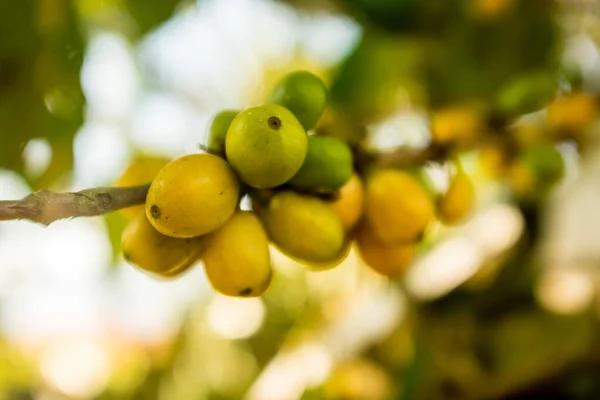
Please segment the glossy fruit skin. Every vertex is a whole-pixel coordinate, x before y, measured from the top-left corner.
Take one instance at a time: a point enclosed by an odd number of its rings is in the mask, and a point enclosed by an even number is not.
[[[224,110],[215,115],[210,125],[207,141],[207,148],[210,153],[221,156],[225,156],[225,151],[226,135],[230,125],[234,118],[239,114],[240,110]]]
[[[169,236],[186,238],[200,236],[211,232],[219,228],[234,212],[238,201],[239,191],[239,184],[233,171],[224,160],[217,156],[209,154],[190,154],[172,161],[162,169],[151,184],[146,201],[146,215],[154,227],[160,232]]]
[[[447,190],[438,202],[438,215],[441,221],[447,225],[451,225],[459,223],[463,221],[470,215],[474,208],[476,199],[475,187],[470,177],[463,172],[460,172],[453,177]]]
[[[356,224],[362,215],[364,208],[364,186],[361,179],[357,174],[353,174],[346,184],[340,189],[339,198],[330,204],[335,213],[338,215],[346,232],[350,231]]]
[[[389,245],[382,242],[374,233],[371,227],[365,223],[361,223],[356,232],[355,239],[356,247],[361,258],[371,269],[382,275],[392,278],[396,278],[403,275],[414,259],[415,255],[415,243]]]
[[[301,260],[318,263],[331,261],[337,258],[344,247],[344,230],[340,220],[327,203],[312,196],[298,194],[292,191],[283,191],[275,195],[271,200],[267,209],[264,214],[264,221],[271,240],[277,245],[280,250],[291,257]]]
[[[135,186],[139,185],[150,184],[163,166],[167,164],[170,160],[164,157],[152,156],[143,156],[133,160],[119,178],[115,184],[115,186],[120,187]],[[144,205],[138,205],[122,209],[119,211],[129,219],[136,218],[138,214],[144,210]]]
[[[306,155],[307,147],[307,136],[302,126],[290,111],[280,105],[270,104],[244,110],[233,119],[226,136],[226,154],[228,160],[243,181],[252,187],[263,189],[278,186],[286,182],[295,175],[300,168]]]
[[[290,110],[296,117],[307,131],[313,128],[323,113],[327,103],[328,95],[328,91],[321,79],[312,73],[307,71],[297,71],[287,75],[278,83],[274,89],[270,99],[270,103],[278,104]]]
[[[268,237],[259,219],[253,212],[245,211],[238,211],[218,230],[204,237],[206,246],[202,258],[207,276],[213,288],[224,295],[238,297],[256,297],[261,295],[268,287],[271,281],[272,273]]]
[[[349,180],[353,173],[353,155],[348,145],[341,140],[333,137],[321,136],[312,135],[308,137],[308,145],[305,159],[299,171],[289,180],[289,184],[293,187],[301,189],[314,189],[335,190],[341,187]]]
[[[418,181],[408,173],[403,171],[390,169],[382,169],[372,173],[367,179],[365,214],[374,232],[384,243],[393,244],[400,244],[415,241],[422,235],[434,217],[435,210],[432,198]]]
[[[305,262],[304,265],[309,271],[316,272],[325,271],[330,270],[338,266],[344,262],[348,256],[351,250],[353,241],[351,236],[346,236],[342,249],[336,256],[331,259],[327,261],[321,262]]]
[[[122,249],[124,257],[128,262],[139,268],[156,276],[165,278],[177,276],[185,271],[196,262],[203,248],[202,238],[175,238],[161,234],[151,225],[143,211],[142,211],[126,225],[122,235]]]

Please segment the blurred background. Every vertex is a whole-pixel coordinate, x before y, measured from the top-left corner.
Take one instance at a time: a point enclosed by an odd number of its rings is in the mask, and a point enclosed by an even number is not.
[[[392,282],[366,269],[353,250],[337,269],[316,273],[272,250],[275,273],[271,287],[261,299],[235,299],[215,294],[199,267],[172,281],[158,281],[124,263],[118,248],[125,219],[121,214],[56,222],[48,227],[20,221],[0,223],[0,399],[66,400],[70,399],[253,400],[366,399],[600,399],[600,212],[600,137],[596,109],[571,104],[562,118],[579,129],[556,138],[566,166],[564,178],[550,193],[533,201],[515,197],[501,164],[488,151],[503,136],[507,121],[519,121],[512,135],[522,148],[546,140],[545,107],[555,98],[581,92],[595,100],[600,92],[600,3],[590,0],[304,0],[30,0],[0,2],[0,199],[18,199],[39,188],[68,191],[113,184],[132,159],[141,155],[172,157],[199,151],[212,117],[222,109],[240,109],[261,103],[275,82],[291,70],[306,69],[320,76],[331,90],[331,105],[316,129],[378,154],[427,147],[431,140],[431,114],[439,109],[466,105],[485,108],[488,116],[477,147],[461,152],[463,166],[477,182],[478,206],[469,222],[455,229],[434,225],[425,238],[417,260],[401,281]],[[438,187],[446,185],[443,164],[429,163],[425,168]]]

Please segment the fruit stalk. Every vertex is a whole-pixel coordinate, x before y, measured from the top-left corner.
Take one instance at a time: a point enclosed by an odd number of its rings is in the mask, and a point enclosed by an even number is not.
[[[150,184],[137,186],[125,187],[103,187],[87,189],[77,192],[58,193],[43,189],[32,193],[20,200],[8,200],[0,201],[0,221],[17,220],[23,219],[47,225],[58,220],[68,218],[97,216],[135,205],[144,203]]]
[[[362,170],[366,166],[371,165],[375,165],[379,167],[402,167],[423,164],[428,161],[439,161],[447,158],[448,149],[442,146],[435,144],[430,144],[429,146],[421,148],[416,148],[405,146],[396,149],[390,152],[383,153],[375,152],[371,152],[361,148],[354,149],[355,166],[357,170]]]

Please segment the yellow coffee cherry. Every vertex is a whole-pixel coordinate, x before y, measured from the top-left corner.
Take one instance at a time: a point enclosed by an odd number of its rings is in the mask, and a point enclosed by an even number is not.
[[[272,240],[281,251],[294,258],[311,262],[326,262],[336,259],[342,250],[344,243],[344,231],[341,221],[328,204],[322,200],[311,196],[298,194],[292,191],[283,191],[275,195],[271,200],[264,214],[264,218],[267,229]]]
[[[175,238],[163,235],[151,225],[143,211],[142,211],[126,225],[122,235],[122,250],[124,258],[130,263],[149,273],[162,277],[173,277],[183,272],[196,262],[203,247],[202,238]]]
[[[471,143],[481,132],[484,126],[482,116],[476,108],[468,106],[453,106],[436,111],[432,116],[431,125],[431,131],[433,139],[436,143],[447,145],[448,144],[460,144]]]
[[[338,266],[345,261],[349,254],[352,247],[353,241],[351,237],[346,237],[344,244],[339,254],[334,257],[330,260],[322,262],[305,262],[306,268],[311,271],[323,271],[330,270]]]
[[[116,182],[115,186],[120,187],[135,186],[147,184],[150,184],[156,176],[160,169],[170,161],[169,159],[163,157],[153,156],[141,156],[141,157],[134,159]],[[135,218],[140,212],[144,210],[144,205],[137,205],[120,210],[120,212],[130,219]]]
[[[172,161],[162,168],[152,183],[146,199],[146,213],[153,226],[160,232],[169,236],[186,238],[204,235],[218,229],[233,213],[237,205],[239,193],[239,184],[233,171],[225,161],[219,157],[211,154],[190,154]]]
[[[384,242],[390,244],[408,243],[417,240],[423,233],[433,219],[435,214],[434,204],[430,195],[420,183],[410,174],[402,171],[390,169],[384,169],[373,172],[367,179],[365,215],[373,229],[374,233]]]
[[[578,92],[559,98],[547,107],[547,120],[550,127],[553,131],[575,133],[580,132],[586,129],[594,121],[598,118],[598,106],[594,98],[587,94],[582,92]]]
[[[447,225],[452,225],[464,221],[470,214],[474,208],[476,199],[474,183],[469,176],[463,172],[459,172],[452,178],[448,189],[440,199],[438,203],[438,214],[441,221]]]
[[[354,174],[344,186],[340,189],[339,198],[330,204],[335,213],[337,214],[340,219],[345,230],[350,231],[355,225],[362,215],[364,207],[364,191],[363,184],[360,178],[357,174]]]
[[[206,248],[202,255],[206,273],[209,280],[214,289],[227,296],[244,297],[253,297],[260,296],[269,286],[272,274],[268,237],[259,219],[253,212],[245,211],[238,211],[218,230],[204,237]]]
[[[383,242],[375,235],[371,227],[367,223],[363,223],[357,228],[355,239],[358,252],[360,256],[367,266],[380,274],[391,278],[395,278],[403,275],[414,259],[415,255],[415,243],[389,245]]]

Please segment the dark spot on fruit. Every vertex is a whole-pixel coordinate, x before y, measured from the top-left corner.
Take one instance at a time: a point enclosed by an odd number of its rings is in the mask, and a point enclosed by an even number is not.
[[[267,119],[268,126],[272,129],[277,130],[279,130],[280,129],[282,124],[280,119],[278,117],[272,116]]]
[[[252,292],[252,288],[244,288],[238,293],[242,296],[247,296],[251,294]]]
[[[186,244],[190,244],[191,243],[191,239],[190,238],[186,238],[185,240]]]
[[[223,195],[224,191],[222,190],[220,193],[220,195]]]
[[[123,255],[123,259],[128,262],[132,262],[132,261],[131,257],[129,253],[124,252]]]
[[[150,212],[153,218],[157,219],[160,218],[161,214],[161,212],[160,208],[156,205],[152,205],[150,208]]]

